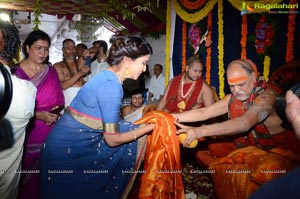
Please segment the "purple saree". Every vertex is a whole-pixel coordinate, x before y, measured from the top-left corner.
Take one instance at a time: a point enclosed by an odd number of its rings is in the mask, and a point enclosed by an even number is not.
[[[20,189],[18,198],[25,198],[36,199],[40,198],[39,167],[40,149],[47,136],[49,132],[53,127],[53,125],[47,125],[44,121],[32,118],[27,127],[22,165],[22,169]],[[56,70],[52,66],[48,65],[44,69],[39,72],[33,77],[30,79],[20,66],[17,66],[15,73],[19,78],[30,81],[36,86],[37,90],[35,112],[46,111],[50,111],[54,107],[58,105],[64,105],[64,96],[60,84]]]

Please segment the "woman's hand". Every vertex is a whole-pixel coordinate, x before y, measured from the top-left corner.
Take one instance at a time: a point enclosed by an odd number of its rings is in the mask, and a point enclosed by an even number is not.
[[[45,111],[40,111],[42,112],[36,112],[36,118],[45,122],[47,126],[48,125],[49,126],[53,124],[57,121],[59,115],[55,114]]]
[[[155,124],[142,124],[141,123],[140,128],[144,128],[146,132],[145,134],[153,130],[155,126]]]
[[[198,131],[200,130],[198,129],[202,127],[194,127],[187,126],[177,122],[175,122],[176,125],[182,129],[180,129],[175,133],[178,135],[182,133],[186,133],[186,135],[187,135],[184,143],[183,144],[184,148],[185,147],[189,146],[191,142],[195,139],[203,138],[197,134],[197,130]]]

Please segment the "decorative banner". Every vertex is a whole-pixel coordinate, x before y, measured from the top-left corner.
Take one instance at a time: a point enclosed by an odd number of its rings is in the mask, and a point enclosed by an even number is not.
[[[213,8],[217,2],[217,0],[204,0],[192,2],[188,1],[180,0],[172,0],[176,13],[185,21],[191,23],[196,23],[198,22],[208,15],[208,14]],[[206,2],[205,4],[202,2]]]
[[[270,64],[271,58],[269,56],[265,56],[264,59],[264,65],[263,63],[264,67],[263,74],[265,80],[268,81],[269,77],[270,69]]]
[[[219,77],[219,98],[221,99],[225,96],[224,91],[224,77],[225,73],[224,66],[224,43],[223,26],[223,22],[224,24],[223,17],[223,0],[218,0],[218,54],[218,61],[219,69],[218,73]]]
[[[241,32],[241,43],[240,41],[241,47],[241,59],[246,59],[247,57],[246,51],[247,37],[248,33],[247,28],[247,15],[243,15],[242,17]]]

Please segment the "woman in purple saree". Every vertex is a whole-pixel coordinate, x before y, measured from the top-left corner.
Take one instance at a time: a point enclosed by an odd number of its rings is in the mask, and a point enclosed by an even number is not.
[[[49,37],[45,32],[39,30],[37,31],[32,31],[24,42],[23,47],[23,52],[26,58],[15,67],[14,72],[19,78],[30,81],[34,84],[37,89],[35,112],[35,116],[32,118],[27,127],[22,165],[22,169],[20,189],[18,198],[35,199],[40,198],[39,180],[39,167],[40,149],[46,137],[58,118],[58,114],[51,113],[52,110],[64,105],[64,98],[56,70],[48,63],[49,49],[50,43],[51,41]]]

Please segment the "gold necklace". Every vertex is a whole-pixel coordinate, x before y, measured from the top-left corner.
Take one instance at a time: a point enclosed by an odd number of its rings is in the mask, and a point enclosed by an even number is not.
[[[195,87],[196,81],[193,81],[193,82],[186,94],[183,94],[184,80],[184,75],[183,75],[180,81],[180,88],[178,90],[178,95],[179,103],[177,105],[178,109],[179,107],[179,112],[181,112],[186,109],[186,103],[189,99]]]

